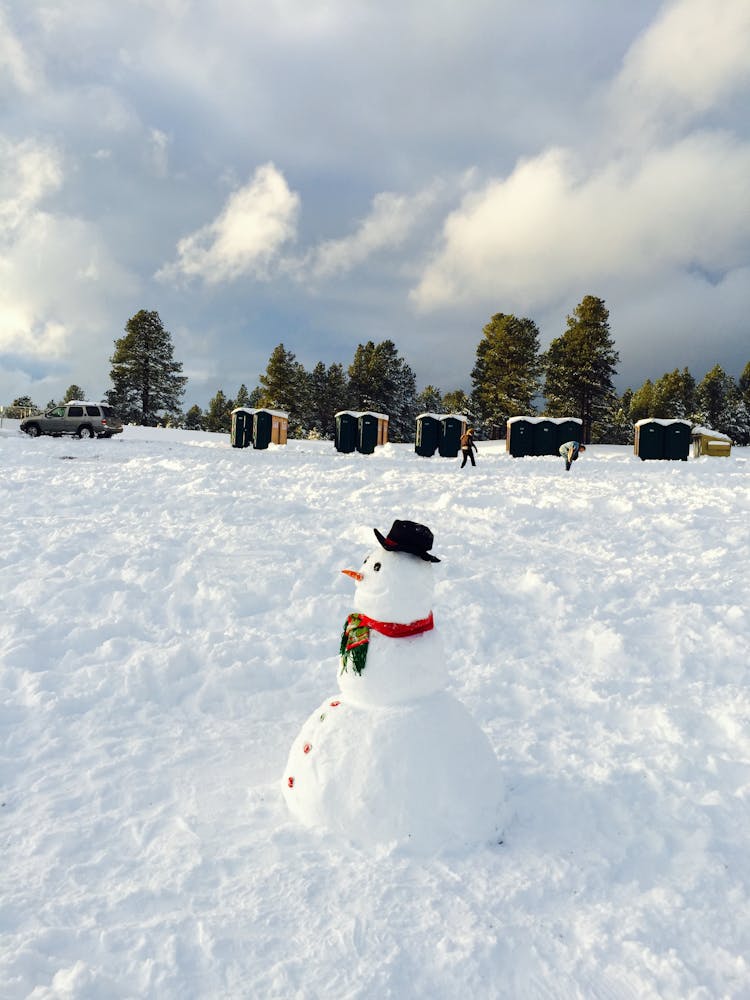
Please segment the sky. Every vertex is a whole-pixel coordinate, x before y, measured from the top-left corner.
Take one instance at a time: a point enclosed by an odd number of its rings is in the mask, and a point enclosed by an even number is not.
[[[717,362],[736,377],[750,359],[750,6],[747,0],[608,0],[405,0],[249,3],[245,0],[0,0],[0,404],[25,393],[42,405],[75,383],[96,399],[109,388],[110,356],[130,317],[141,309],[158,310],[188,381],[184,404],[206,406],[219,387],[231,396],[241,384],[256,385],[274,347],[281,342],[310,370],[317,362],[349,364],[358,343],[391,339],[416,373],[418,387],[467,388],[482,329],[495,312],[513,313],[536,321],[542,348],[565,331],[565,319],[588,293],[604,299],[620,360],[616,385],[621,390],[686,365],[698,380]]]

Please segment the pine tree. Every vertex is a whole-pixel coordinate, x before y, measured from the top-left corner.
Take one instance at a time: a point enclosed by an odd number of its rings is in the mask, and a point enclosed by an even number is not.
[[[394,343],[388,339],[376,345],[372,340],[358,346],[348,372],[350,404],[354,409],[380,412],[389,416],[389,439],[395,442],[409,440],[413,437],[417,412],[416,376],[407,363],[399,355]]]
[[[289,436],[297,436],[303,432],[303,425],[309,402],[309,391],[308,376],[303,366],[297,361],[294,353],[286,350],[282,342],[271,353],[266,370],[260,377],[261,392],[257,406],[285,411],[289,414]]]
[[[231,413],[234,408],[234,403],[225,396],[223,390],[219,389],[215,395],[209,402],[209,406],[205,416],[206,429],[211,432],[228,433],[231,428]]]
[[[491,436],[503,436],[508,417],[535,414],[534,398],[538,395],[541,370],[538,327],[531,319],[497,313],[483,329],[483,338],[477,347],[476,362],[471,374],[473,387],[472,402],[478,419]]]
[[[602,299],[587,294],[567,320],[567,329],[562,336],[553,340],[544,356],[546,409],[549,416],[576,416],[582,419],[584,443],[590,442],[594,420],[600,420],[611,406],[614,389],[613,381],[619,357],[609,333],[609,314]]]
[[[186,429],[197,430],[203,430],[205,419],[202,409],[199,405],[195,404],[188,409],[185,415],[184,425]]]
[[[238,390],[235,402],[235,408],[252,408],[250,402],[250,396],[246,386],[243,382]]]
[[[420,413],[444,413],[444,401],[440,389],[428,384],[418,395],[416,401],[416,405]]]
[[[85,391],[76,384],[72,384],[67,389],[63,398],[62,403],[67,403],[74,400],[78,400],[81,401],[86,399]]]
[[[742,395],[746,407],[750,410],[750,362],[748,362],[738,380],[738,387]]]
[[[317,439],[333,439],[335,430],[335,413],[348,407],[348,379],[341,363],[334,363],[327,368],[323,362],[318,362],[309,377],[308,391],[309,404],[304,427],[304,433]]]
[[[458,389],[446,393],[443,398],[443,403],[446,413],[464,414],[468,416],[472,414],[472,406],[470,398],[464,390]]]
[[[738,384],[717,364],[706,375],[697,388],[696,393],[698,409],[697,417],[699,422],[730,437],[735,443],[742,444],[750,443],[750,415]]]
[[[174,361],[171,334],[164,329],[158,312],[141,310],[127,321],[125,336],[116,340],[110,376],[114,387],[106,393],[106,398],[123,419],[143,424],[156,424],[158,411],[178,412],[187,379],[180,375],[182,364]]]

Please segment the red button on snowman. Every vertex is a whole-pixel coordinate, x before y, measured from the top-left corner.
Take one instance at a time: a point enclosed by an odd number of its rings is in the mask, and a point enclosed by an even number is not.
[[[291,748],[281,788],[291,812],[302,824],[339,833],[360,846],[405,845],[422,852],[498,839],[502,828],[504,795],[499,763],[488,739],[460,702],[446,692],[447,671],[439,631],[433,615],[434,573],[439,559],[431,553],[434,535],[424,524],[396,519],[386,537],[374,529],[379,546],[367,555],[360,570],[342,571],[355,580],[354,611],[347,617],[341,641],[338,676],[340,695],[328,699],[309,717]]]

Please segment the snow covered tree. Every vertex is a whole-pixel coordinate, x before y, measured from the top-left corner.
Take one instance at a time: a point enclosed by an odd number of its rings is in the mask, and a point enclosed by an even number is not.
[[[266,370],[260,377],[260,396],[256,406],[284,411],[289,414],[289,436],[299,435],[303,431],[304,416],[308,408],[309,394],[308,376],[303,366],[297,361],[294,353],[287,350],[281,342],[271,353]]]
[[[673,418],[678,419],[691,417],[695,410],[696,402],[696,386],[695,381],[688,369],[684,368],[681,373],[676,367],[673,371],[663,375],[653,384],[652,411],[647,416],[666,419]]]
[[[125,335],[115,341],[115,351],[110,360],[112,364],[110,375],[114,387],[106,393],[108,401],[123,419],[143,424],[155,424],[159,410],[178,412],[187,379],[181,375],[182,365],[174,360],[171,334],[164,328],[157,312],[141,310],[127,321]]]
[[[738,384],[717,364],[705,376],[696,389],[699,422],[731,437],[734,442],[740,444],[750,443],[750,416]]]
[[[472,405],[471,400],[464,390],[458,389],[446,393],[443,397],[443,405],[446,413],[451,413],[464,414],[468,415],[472,413]]]
[[[576,416],[582,418],[584,443],[590,442],[594,420],[601,419],[611,406],[614,390],[613,381],[619,357],[609,333],[609,313],[602,299],[587,294],[567,319],[567,329],[562,336],[553,340],[544,356],[546,411],[550,416]]]
[[[243,383],[238,390],[234,404],[235,408],[243,407],[248,408],[252,408],[250,401],[250,395],[245,384]]]
[[[389,439],[395,441],[410,440],[414,433],[417,408],[416,378],[411,368],[399,355],[394,343],[388,339],[376,345],[372,340],[358,346],[348,371],[351,406],[356,409],[381,412],[389,416]]]
[[[419,413],[439,413],[444,412],[444,401],[440,389],[428,384],[418,395],[416,403]]]
[[[341,363],[334,363],[328,367],[322,362],[318,362],[309,377],[308,384],[308,408],[303,421],[305,433],[318,439],[333,439],[335,428],[334,414],[348,406],[348,379]]]
[[[743,398],[745,404],[750,412],[750,362],[748,362],[738,380],[738,386]]]
[[[471,374],[473,387],[472,402],[478,421],[485,425],[485,431],[491,426],[495,429],[493,436],[503,432],[510,416],[531,415],[536,412],[534,401],[539,392],[541,368],[539,349],[539,330],[531,319],[497,313],[483,329],[483,337],[477,348],[475,364]]]
[[[231,412],[234,407],[234,402],[226,397],[223,390],[219,389],[215,395],[209,402],[209,406],[205,416],[206,429],[212,432],[229,433],[231,426]]]
[[[189,408],[185,415],[184,425],[186,429],[197,430],[202,430],[204,426],[205,418],[202,410],[200,406],[196,404]]]

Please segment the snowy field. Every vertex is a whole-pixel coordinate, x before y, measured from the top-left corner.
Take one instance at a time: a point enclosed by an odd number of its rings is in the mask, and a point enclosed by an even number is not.
[[[296,441],[264,452],[231,449],[228,436],[133,428],[112,441],[28,440],[8,421],[0,432],[0,762],[0,997],[6,998],[371,1000],[522,998],[750,998],[750,609],[750,452],[735,448],[731,458],[641,463],[628,447],[591,447],[567,474],[561,459],[510,459],[500,443],[480,443],[477,469],[389,444],[372,456],[338,455],[330,443]],[[434,531],[438,578],[434,614],[446,651],[450,688],[486,732],[501,762],[511,817],[501,841],[425,857],[390,843],[369,851],[293,821],[280,790],[287,754],[304,720],[336,687],[338,642],[353,590],[340,568],[355,568],[395,517],[422,521]]]

